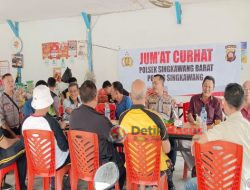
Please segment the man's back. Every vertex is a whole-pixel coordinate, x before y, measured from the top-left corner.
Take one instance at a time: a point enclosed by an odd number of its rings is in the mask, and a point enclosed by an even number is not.
[[[56,168],[58,168],[62,166],[65,162],[69,154],[67,140],[58,122],[51,116],[47,114],[46,116],[31,116],[27,118],[24,122],[22,126],[22,131],[31,129],[42,130],[52,131],[54,134],[55,138],[56,160]]]
[[[129,110],[125,112],[121,115],[119,120],[120,126],[124,128],[127,133],[135,133],[133,134],[140,133],[145,133],[151,135],[160,135],[162,140],[167,140],[168,138],[164,124],[160,117],[154,112],[145,108],[143,105],[133,105],[130,110]],[[165,153],[164,154],[162,150],[161,157],[161,171],[167,170],[168,168],[166,161],[168,158]],[[143,130],[144,132],[141,131]]]
[[[118,164],[122,164],[118,153],[111,142],[109,140],[109,132],[112,126],[112,125],[107,118],[103,116],[98,113],[92,108],[88,106],[84,105],[81,105],[80,107],[76,109],[71,113],[70,122],[70,129],[75,130],[80,130],[88,132],[96,133],[98,136],[99,148],[100,162],[101,164],[109,161],[113,161],[117,163]]]
[[[235,112],[234,114],[230,115],[226,121],[216,126],[212,129],[208,131],[207,136],[209,141],[218,140],[223,140],[239,144],[243,146],[243,161],[242,172],[243,170],[242,177],[242,184],[246,184],[246,180],[250,178],[250,124],[247,120],[243,118],[242,114],[239,112]]]

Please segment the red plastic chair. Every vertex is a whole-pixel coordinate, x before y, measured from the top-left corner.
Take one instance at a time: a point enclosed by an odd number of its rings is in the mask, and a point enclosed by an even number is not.
[[[212,141],[204,144],[195,143],[195,158],[196,170],[197,178],[198,190],[219,190],[217,189],[224,190],[240,190],[241,178],[242,168],[243,146],[234,143],[223,141]]]
[[[183,104],[183,118],[185,123],[188,122],[188,111],[190,103],[188,102],[184,103]]]
[[[15,180],[16,183],[15,184],[16,190],[20,190],[20,186],[19,181],[18,171],[16,162],[15,162],[10,165],[4,168],[0,169],[0,189],[4,178],[6,174],[14,170]]]
[[[124,142],[125,157],[126,163],[126,172],[127,180],[126,178],[127,186],[126,186],[128,190],[137,188],[137,185],[152,185],[160,187],[160,168],[161,146],[161,141],[160,136],[144,135],[140,135],[142,134],[136,135],[128,134]],[[167,176],[164,180],[164,189],[166,190],[168,189],[167,180]],[[157,189],[162,189],[161,187]]]
[[[185,123],[188,122],[188,111],[190,103],[188,102],[184,103],[183,104],[183,119]],[[183,180],[186,180],[187,179],[188,171],[188,166],[186,162],[184,161],[183,176]]]
[[[94,188],[94,184],[93,182],[96,171],[99,167],[99,153],[98,138],[97,134],[93,133],[75,130],[69,130],[68,134],[68,138],[71,160],[71,190],[75,190],[77,189],[78,179],[80,179],[84,180],[88,182],[88,188],[89,190],[93,190]],[[118,190],[119,188],[118,182],[115,189]]]
[[[63,176],[70,171],[70,165],[67,165],[56,171],[55,148],[55,140],[54,135],[52,131],[40,130],[24,130],[23,132],[24,136],[24,140],[26,152],[28,171],[28,190],[33,190],[34,176],[39,176],[43,177],[44,189],[48,190],[49,188],[50,177],[55,176],[55,190],[61,190],[62,186]]]
[[[116,109],[116,105],[112,103],[107,103],[109,104],[110,112],[110,118],[111,120],[115,120],[116,118],[115,113]],[[105,103],[99,103],[96,107],[96,111],[99,113],[104,115],[105,111]]]

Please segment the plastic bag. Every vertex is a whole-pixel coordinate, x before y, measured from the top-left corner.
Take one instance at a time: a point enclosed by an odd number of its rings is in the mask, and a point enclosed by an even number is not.
[[[61,81],[65,83],[69,83],[69,79],[73,76],[72,75],[71,69],[70,69],[67,67],[62,77]]]

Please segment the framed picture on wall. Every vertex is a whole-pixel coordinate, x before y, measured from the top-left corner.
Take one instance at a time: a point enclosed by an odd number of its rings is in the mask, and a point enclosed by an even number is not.
[[[12,67],[17,68],[23,68],[23,54],[13,54],[12,57]]]

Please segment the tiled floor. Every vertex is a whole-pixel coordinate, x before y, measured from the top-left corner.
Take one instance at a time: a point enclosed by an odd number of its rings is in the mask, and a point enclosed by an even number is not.
[[[174,175],[174,183],[176,187],[176,190],[182,190],[184,189],[184,185],[185,181],[182,180],[183,168],[184,163],[182,158],[179,153],[178,153],[176,165]],[[36,180],[35,178],[34,190],[42,190],[42,183],[41,179],[37,178]],[[14,179],[13,174],[11,174],[7,176],[7,183],[14,185]],[[81,181],[78,186],[78,188],[79,190],[83,190],[87,189],[87,187],[85,182]],[[188,175],[189,177],[190,175],[190,171]]]

